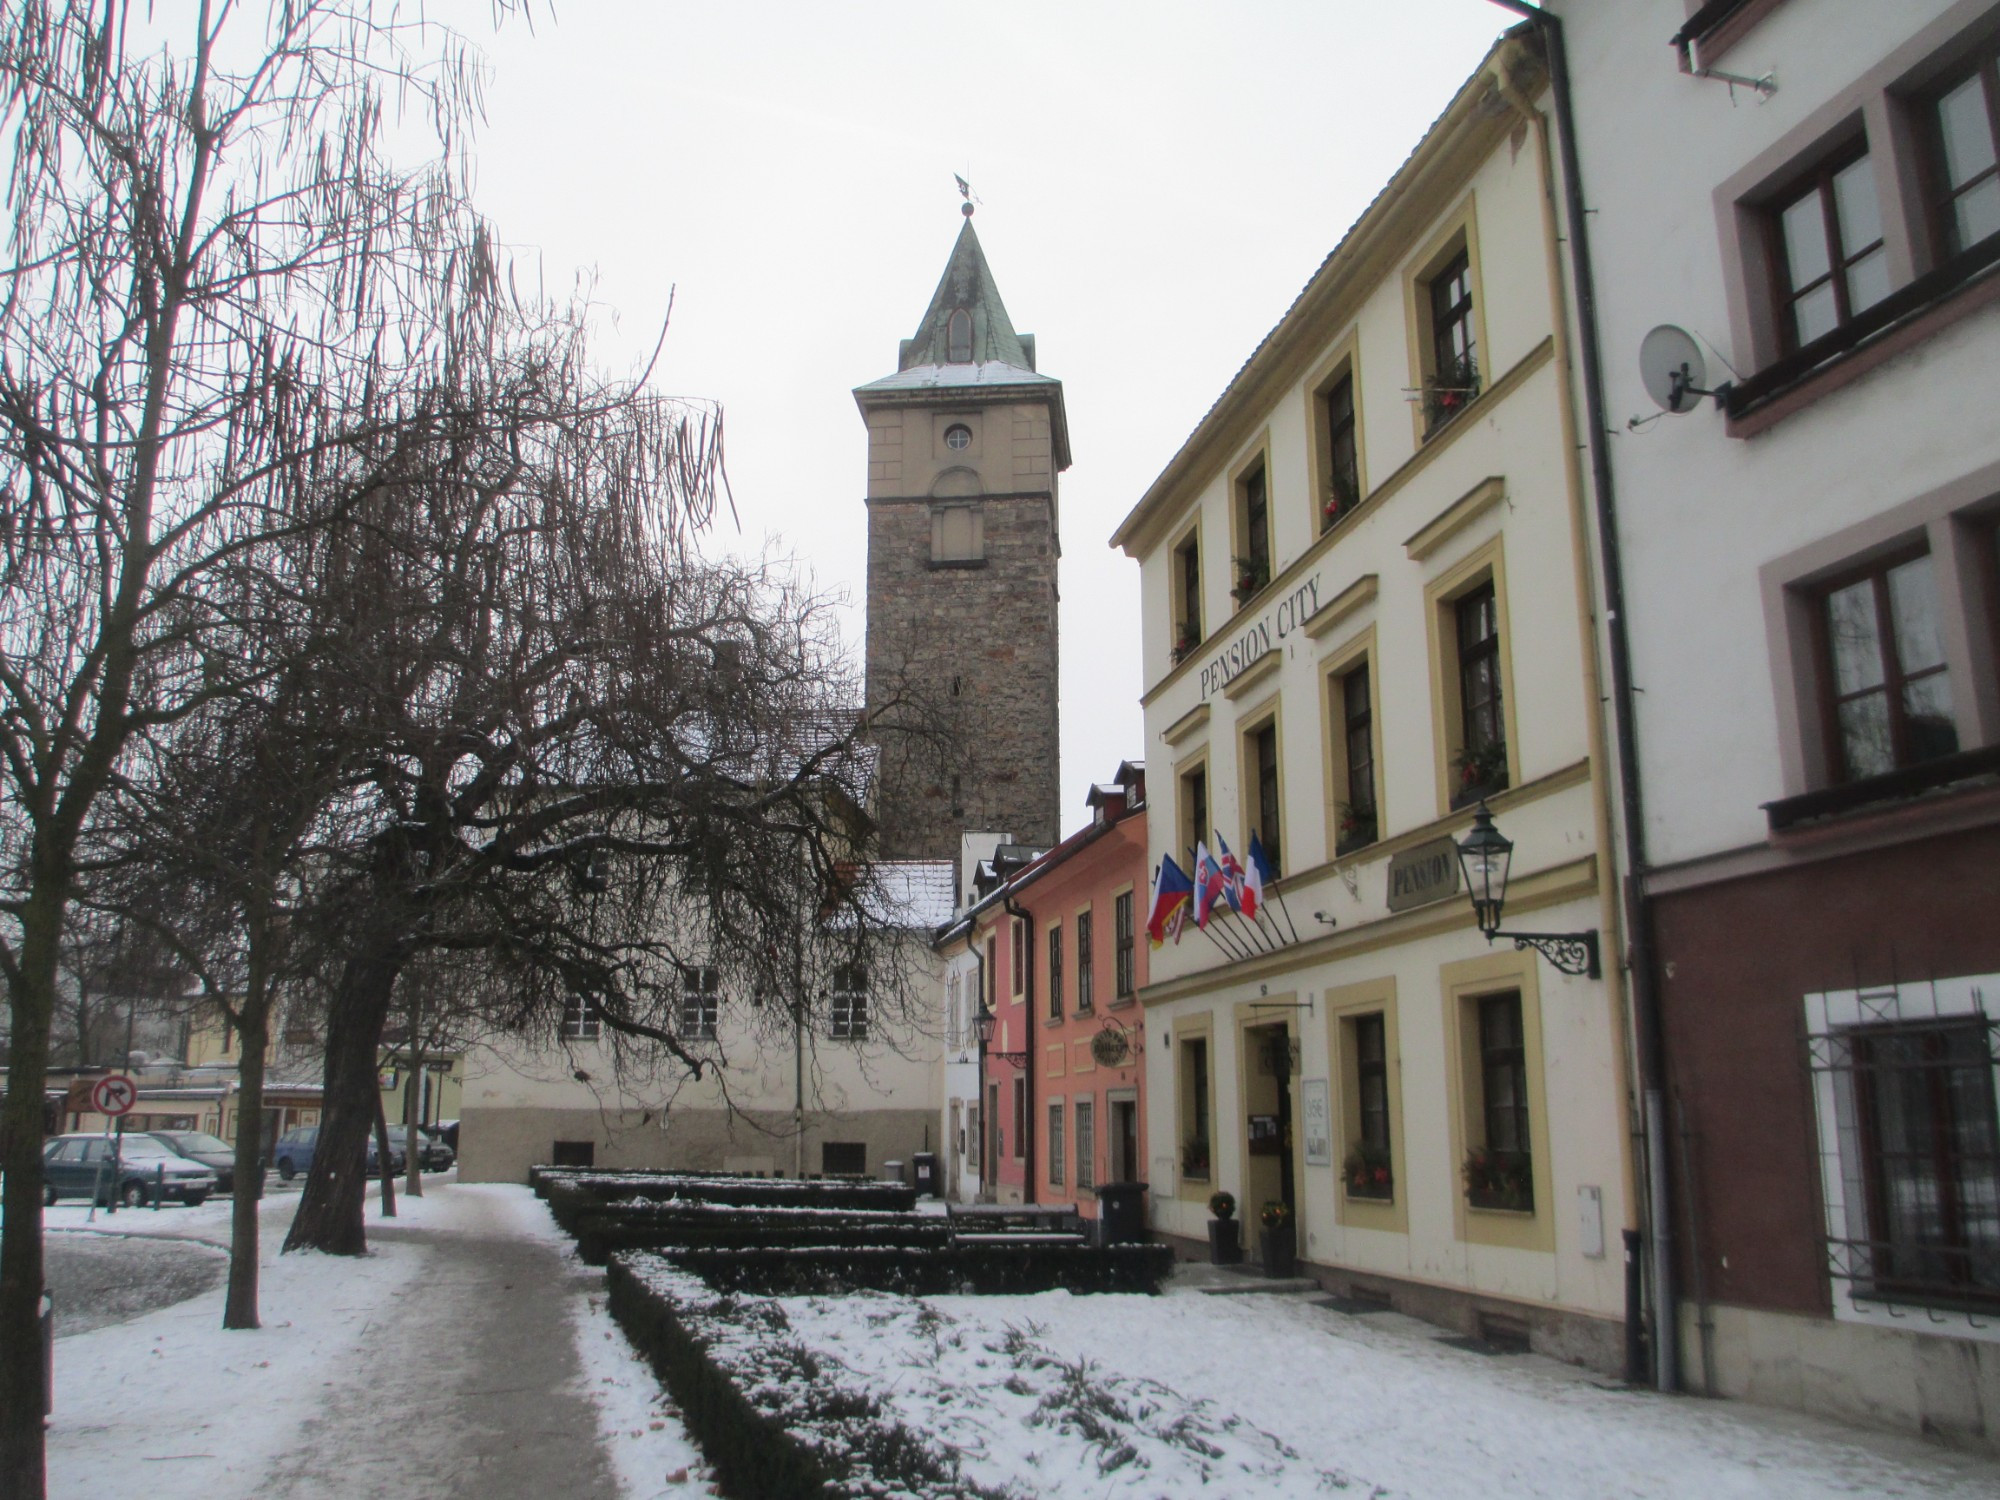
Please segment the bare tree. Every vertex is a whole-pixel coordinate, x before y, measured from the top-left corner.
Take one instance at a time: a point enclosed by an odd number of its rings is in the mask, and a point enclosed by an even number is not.
[[[492,288],[492,261],[453,179],[393,171],[378,148],[388,110],[403,102],[431,128],[452,160],[477,79],[452,39],[397,24],[364,0],[278,0],[260,16],[216,0],[162,14],[118,0],[16,0],[0,18],[0,102],[13,152],[5,187],[10,239],[0,274],[0,911],[0,973],[7,983],[11,1045],[0,1271],[0,1492],[25,1499],[43,1494],[42,1375],[34,1323],[41,1280],[39,1114],[67,910],[76,884],[79,839],[135,731],[185,713],[235,675],[229,656],[202,649],[201,585],[216,565],[258,539],[312,523],[321,461],[368,429],[382,436],[430,417],[400,402],[406,371],[432,363]]]

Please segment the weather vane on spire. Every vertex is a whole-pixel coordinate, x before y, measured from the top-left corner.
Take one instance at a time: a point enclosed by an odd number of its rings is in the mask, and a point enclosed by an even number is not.
[[[955,173],[954,179],[964,201],[961,208],[963,215],[969,219],[975,213],[975,202],[968,182],[963,176]]]

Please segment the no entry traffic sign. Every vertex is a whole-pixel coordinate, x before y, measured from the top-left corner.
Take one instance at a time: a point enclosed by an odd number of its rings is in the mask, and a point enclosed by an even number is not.
[[[136,1102],[138,1090],[135,1082],[130,1076],[113,1074],[99,1079],[92,1086],[90,1096],[93,1109],[98,1113],[112,1117],[122,1116],[131,1110]]]

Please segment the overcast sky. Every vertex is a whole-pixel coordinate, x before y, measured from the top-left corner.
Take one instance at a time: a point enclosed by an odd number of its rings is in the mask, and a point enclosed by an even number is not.
[[[711,544],[753,552],[773,543],[848,601],[844,633],[860,651],[865,570],[865,432],[850,390],[895,369],[898,341],[915,332],[960,226],[957,172],[980,199],[975,224],[1016,329],[1036,335],[1040,369],[1064,381],[1074,461],[1061,482],[1062,829],[1082,823],[1087,785],[1144,753],[1136,566],[1106,540],[1315,269],[1418,140],[1511,17],[1487,0],[1329,0],[1257,3],[747,3],[743,0],[565,0],[533,26],[487,30],[479,0],[459,0],[493,67],[477,158],[477,199],[509,244],[539,260],[551,288],[590,273],[598,302],[617,316],[600,347],[619,369],[643,359],[676,292],[657,388],[721,401],[741,533],[727,523]],[[1006,621],[965,620],[969,640]]]

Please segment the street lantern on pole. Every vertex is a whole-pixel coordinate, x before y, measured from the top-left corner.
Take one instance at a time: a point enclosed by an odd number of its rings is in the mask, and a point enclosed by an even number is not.
[[[1459,862],[1473,904],[1477,926],[1490,944],[1495,938],[1511,938],[1517,950],[1535,949],[1559,971],[1574,976],[1601,977],[1598,929],[1562,934],[1505,932],[1500,928],[1514,845],[1497,828],[1483,798],[1478,805],[1470,832],[1457,845]]]
[[[991,1045],[994,1036],[997,1020],[995,1013],[990,1009],[981,1009],[975,1023],[977,1034],[982,1048],[988,1056],[1007,1062],[1018,1068],[1025,1068],[1029,1055],[1026,1050],[1012,1052],[995,1050]]]

